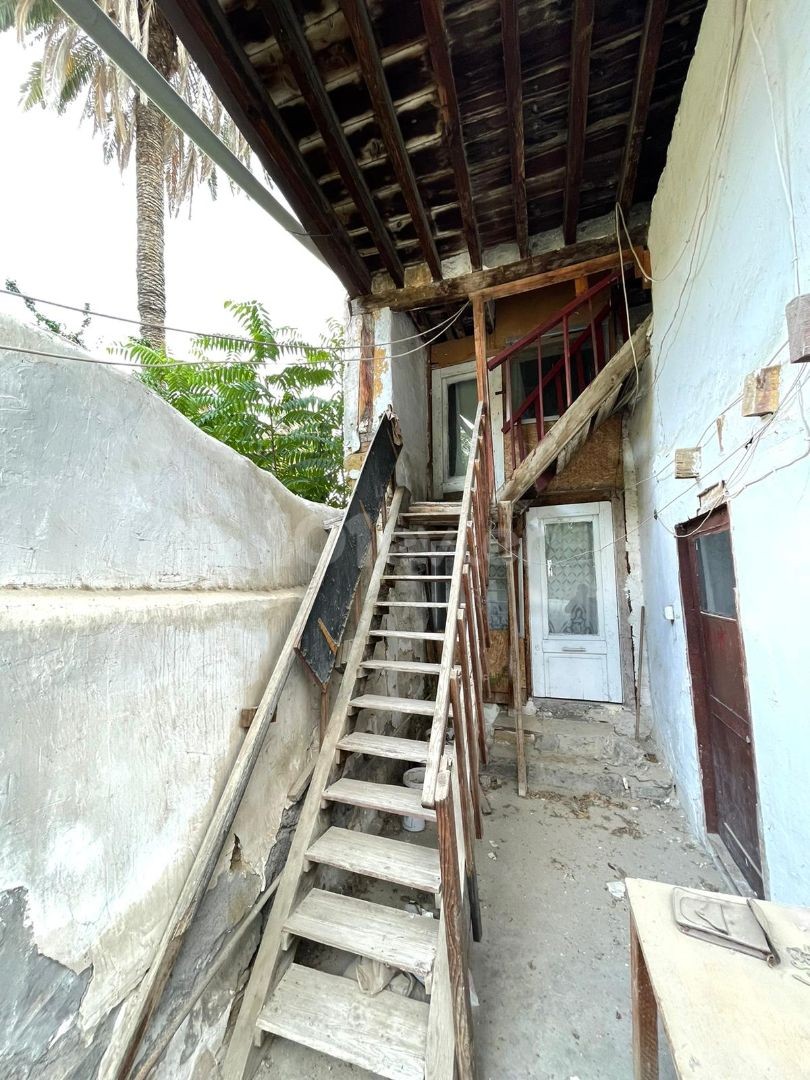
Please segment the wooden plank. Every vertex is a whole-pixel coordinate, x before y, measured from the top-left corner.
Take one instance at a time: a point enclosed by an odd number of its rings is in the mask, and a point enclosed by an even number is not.
[[[332,826],[307,850],[307,859],[313,862],[322,863],[357,874],[391,882],[406,887],[433,894],[440,893],[441,881],[438,850],[389,838]]]
[[[411,552],[407,551],[397,552],[393,552],[389,554],[389,559],[393,559],[397,558],[406,559],[426,558],[431,559],[444,559],[451,558],[453,554],[453,550],[439,551],[423,551]]]
[[[428,821],[436,821],[435,811],[421,805],[420,791],[403,787],[346,779],[340,779],[325,790],[322,796],[327,800],[402,816],[411,816],[420,817]]]
[[[324,86],[300,20],[290,0],[258,0],[258,6],[268,23],[324,141],[328,154],[341,177],[368,231],[383,264],[396,284],[402,286],[404,279],[404,271],[391,236],[379,213]]]
[[[413,699],[386,695],[364,694],[351,699],[351,706],[358,709],[368,709],[377,711],[396,712],[407,714],[432,716],[435,708],[435,701],[431,700]]]
[[[474,296],[473,301],[473,322],[476,368],[477,401],[484,402],[488,401],[489,382],[487,368],[487,343],[485,317],[485,305],[480,296]]]
[[[388,907],[355,897],[342,895],[319,889],[312,889],[284,923],[286,932],[350,953],[376,960],[426,979],[430,977],[435,959],[438,929],[437,920],[425,917],[416,917],[404,910]]]
[[[420,0],[421,8],[434,75],[437,87],[443,139],[448,151],[454,174],[456,191],[462,223],[462,230],[473,270],[481,269],[482,253],[476,218],[469,172],[466,156],[460,111],[449,49],[449,40],[444,15],[444,0]]]
[[[428,1021],[428,1006],[388,991],[372,996],[364,994],[354,980],[294,964],[290,968],[259,1015],[258,1026],[262,1029],[393,1080],[423,1080],[425,1047]]]
[[[382,600],[377,602],[376,607],[402,608],[419,609],[439,609],[448,607],[447,602],[422,601],[394,601]]]
[[[366,0],[340,0],[340,6],[348,28],[363,78],[389,159],[413,223],[423,256],[434,279],[442,277],[441,263],[429,219],[419,192],[415,175],[406,147],[384,71]]]
[[[478,293],[485,301],[494,300],[608,270],[635,262],[633,254],[629,249],[617,252],[615,231],[605,236],[587,240],[502,266],[460,275],[438,282],[376,292],[354,301],[351,307],[354,313],[390,308],[394,310],[405,311],[457,302],[462,303]],[[646,223],[635,223],[629,227],[632,244],[640,249],[646,243]]]
[[[594,21],[594,0],[575,0],[572,23],[571,46],[571,62],[569,84],[569,101],[567,159],[563,222],[563,236],[565,244],[573,244],[576,239],[583,171],[587,117],[591,47]]]
[[[253,65],[239,43],[221,6],[213,0],[161,0],[161,10],[256,154],[262,166],[275,181],[303,226],[352,296],[369,292],[372,275],[354,247],[342,222],[312,175],[296,141],[291,135]]]
[[[422,741],[375,734],[368,732],[354,732],[344,737],[338,744],[339,749],[348,753],[356,753],[421,764],[427,759],[427,742]]]
[[[403,640],[442,641],[444,636],[442,632],[422,631],[386,630],[376,630],[370,632],[369,637],[389,638]]]
[[[445,916],[442,911],[440,915],[436,958],[431,989],[426,1048],[424,1080],[455,1080],[455,1037],[452,1007],[452,994],[447,957]]]
[[[447,581],[451,580],[451,575],[427,574],[414,574],[406,575],[385,575],[383,581]]]
[[[654,994],[639,942],[634,919],[630,917],[631,1003],[633,1034],[633,1062],[634,1080],[658,1080],[659,1075],[658,1058],[658,1012]]]
[[[394,529],[405,491],[398,487],[392,500],[389,519],[382,536],[378,557],[372,572],[344,674],[295,833],[279,887],[243,998],[223,1065],[223,1080],[243,1080],[245,1073],[255,1066],[259,1056],[254,1044],[257,1017],[265,1001],[278,961],[284,922],[296,898],[307,849],[311,844],[320,821],[323,793],[332,772],[338,743],[345,731],[351,698],[360,664],[364,657],[367,639]]]
[[[669,0],[648,0],[640,45],[638,62],[617,193],[617,200],[625,214],[632,206],[638,169],[661,46],[663,39],[667,9]]]
[[[396,531],[394,535],[399,538],[415,539],[425,537],[434,537],[439,538],[455,536],[455,530],[449,527],[445,529],[429,530],[423,530],[416,528]]]
[[[510,663],[512,687],[512,702],[515,718],[517,790],[520,797],[527,796],[527,772],[523,723],[523,694],[521,681],[520,645],[514,567],[512,504],[507,502],[500,502],[498,507],[499,523],[501,534],[501,544],[506,565],[509,634],[510,642]]]
[[[364,661],[361,668],[369,670],[392,671],[413,674],[424,674],[429,675],[438,674],[441,666],[437,663],[418,661],[396,661],[395,660],[376,660]]]
[[[573,404],[551,428],[544,438],[514,471],[512,475],[497,493],[498,501],[514,502],[521,498],[531,485],[552,465],[563,448],[591,418],[602,402],[627,376],[634,366],[634,348],[636,358],[640,364],[648,351],[648,335],[651,319],[649,315],[599,373]]]
[[[457,855],[456,827],[454,819],[453,802],[450,792],[450,773],[445,769],[439,775],[436,787],[436,805],[438,813],[439,851],[443,888],[442,909],[445,921],[447,957],[449,973],[458,1073],[465,1080],[475,1080],[476,1066],[473,1048],[473,1032],[467,968],[467,931],[463,916],[463,902]]]
[[[267,735],[274,720],[277,706],[295,660],[295,647],[329,564],[339,537],[339,528],[333,527],[273,669],[272,673],[252,720],[158,945],[151,963],[138,988],[133,1006],[111,1037],[106,1059],[110,1076],[125,1077],[132,1067],[139,1044],[162,995],[189,926],[207,889]]]
[[[501,0],[500,6],[502,47],[503,53],[507,124],[509,139],[513,199],[515,215],[516,238],[521,259],[528,258],[528,225],[523,114],[522,73],[521,63],[519,17],[517,0]]]

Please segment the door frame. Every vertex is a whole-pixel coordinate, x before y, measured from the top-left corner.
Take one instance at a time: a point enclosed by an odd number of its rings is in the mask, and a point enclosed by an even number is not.
[[[536,620],[544,617],[545,607],[542,599],[546,594],[541,566],[534,566],[530,551],[530,513],[555,515],[560,519],[585,515],[598,517],[600,531],[600,547],[596,561],[599,585],[602,593],[606,652],[606,672],[608,695],[605,701],[622,704],[625,700],[619,609],[619,586],[614,555],[615,533],[613,506],[609,498],[589,502],[549,503],[527,509],[524,541],[526,548],[529,589],[529,632],[527,636],[530,643],[528,667],[531,672],[532,692],[538,696],[548,696],[543,659],[545,634],[537,632]],[[534,610],[530,599],[535,592],[541,600],[539,610]],[[534,678],[535,654],[539,654],[538,668],[541,679]],[[606,525],[610,531],[610,540],[606,543],[601,533]],[[606,588],[607,583],[612,583],[612,589]],[[534,576],[540,573],[539,582]]]
[[[717,799],[713,759],[707,673],[699,618],[700,612],[697,569],[694,559],[694,548],[689,542],[697,535],[705,536],[716,532],[728,530],[732,564],[734,570],[736,622],[740,638],[743,684],[749,719],[754,785],[756,793],[756,817],[760,864],[762,868],[763,887],[766,887],[766,872],[760,811],[761,805],[755,743],[748,682],[745,646],[740,618],[738,580],[729,508],[724,502],[710,511],[679,525],[675,529],[687,654],[706,829],[725,848],[719,833]]]
[[[442,367],[433,367],[431,374],[431,395],[433,498],[440,499],[446,494],[459,494],[463,489],[464,477],[447,483],[445,479],[448,447],[446,438],[447,390],[449,384],[475,377],[477,362],[473,359],[463,363]],[[501,433],[503,408],[501,391],[502,379],[501,368],[489,373],[490,401],[490,416],[496,489],[504,483],[504,459],[503,438]]]

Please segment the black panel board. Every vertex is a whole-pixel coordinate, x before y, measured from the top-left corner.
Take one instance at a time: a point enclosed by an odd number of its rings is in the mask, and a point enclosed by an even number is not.
[[[371,531],[379,515],[388,485],[392,478],[401,448],[401,438],[396,418],[388,412],[382,417],[368,450],[353,493],[345,512],[338,541],[297,646],[297,651],[322,687],[329,682],[335,660],[335,654],[320,625],[325,627],[332,642],[339,646],[345,630],[353,597],[371,540]]]

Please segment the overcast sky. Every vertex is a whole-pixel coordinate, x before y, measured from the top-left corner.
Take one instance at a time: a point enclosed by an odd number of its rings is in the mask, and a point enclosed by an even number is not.
[[[3,140],[3,166],[0,170],[0,204],[3,208],[3,227],[0,236],[0,287],[9,276],[27,293],[76,304],[88,303],[100,310],[136,318],[134,166],[122,177],[115,164],[104,164],[100,140],[92,136],[92,127],[74,115],[58,115],[38,108],[24,114],[18,105],[19,87],[37,51],[19,46],[12,31],[0,36],[0,130]],[[166,239],[167,323],[202,330],[230,329],[232,325],[222,306],[224,300],[258,299],[265,304],[275,325],[290,325],[316,341],[330,317],[344,318],[344,291],[337,278],[245,195],[233,195],[226,179],[221,178],[219,194],[214,202],[205,188],[196,194],[192,211],[168,221]],[[87,340],[94,348],[126,337],[128,327],[98,319],[92,322]],[[0,295],[0,311],[26,316],[21,302]],[[176,338],[170,343],[180,356],[184,338]],[[42,308],[47,313],[69,322],[70,316]]]

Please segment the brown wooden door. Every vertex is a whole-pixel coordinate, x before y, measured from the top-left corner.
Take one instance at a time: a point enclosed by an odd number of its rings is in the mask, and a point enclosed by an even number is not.
[[[727,508],[723,507],[682,528],[679,542],[682,585],[692,683],[708,830],[717,834],[752,888],[762,897],[763,884],[758,822],[756,777],[742,642],[737,611],[736,585]]]

